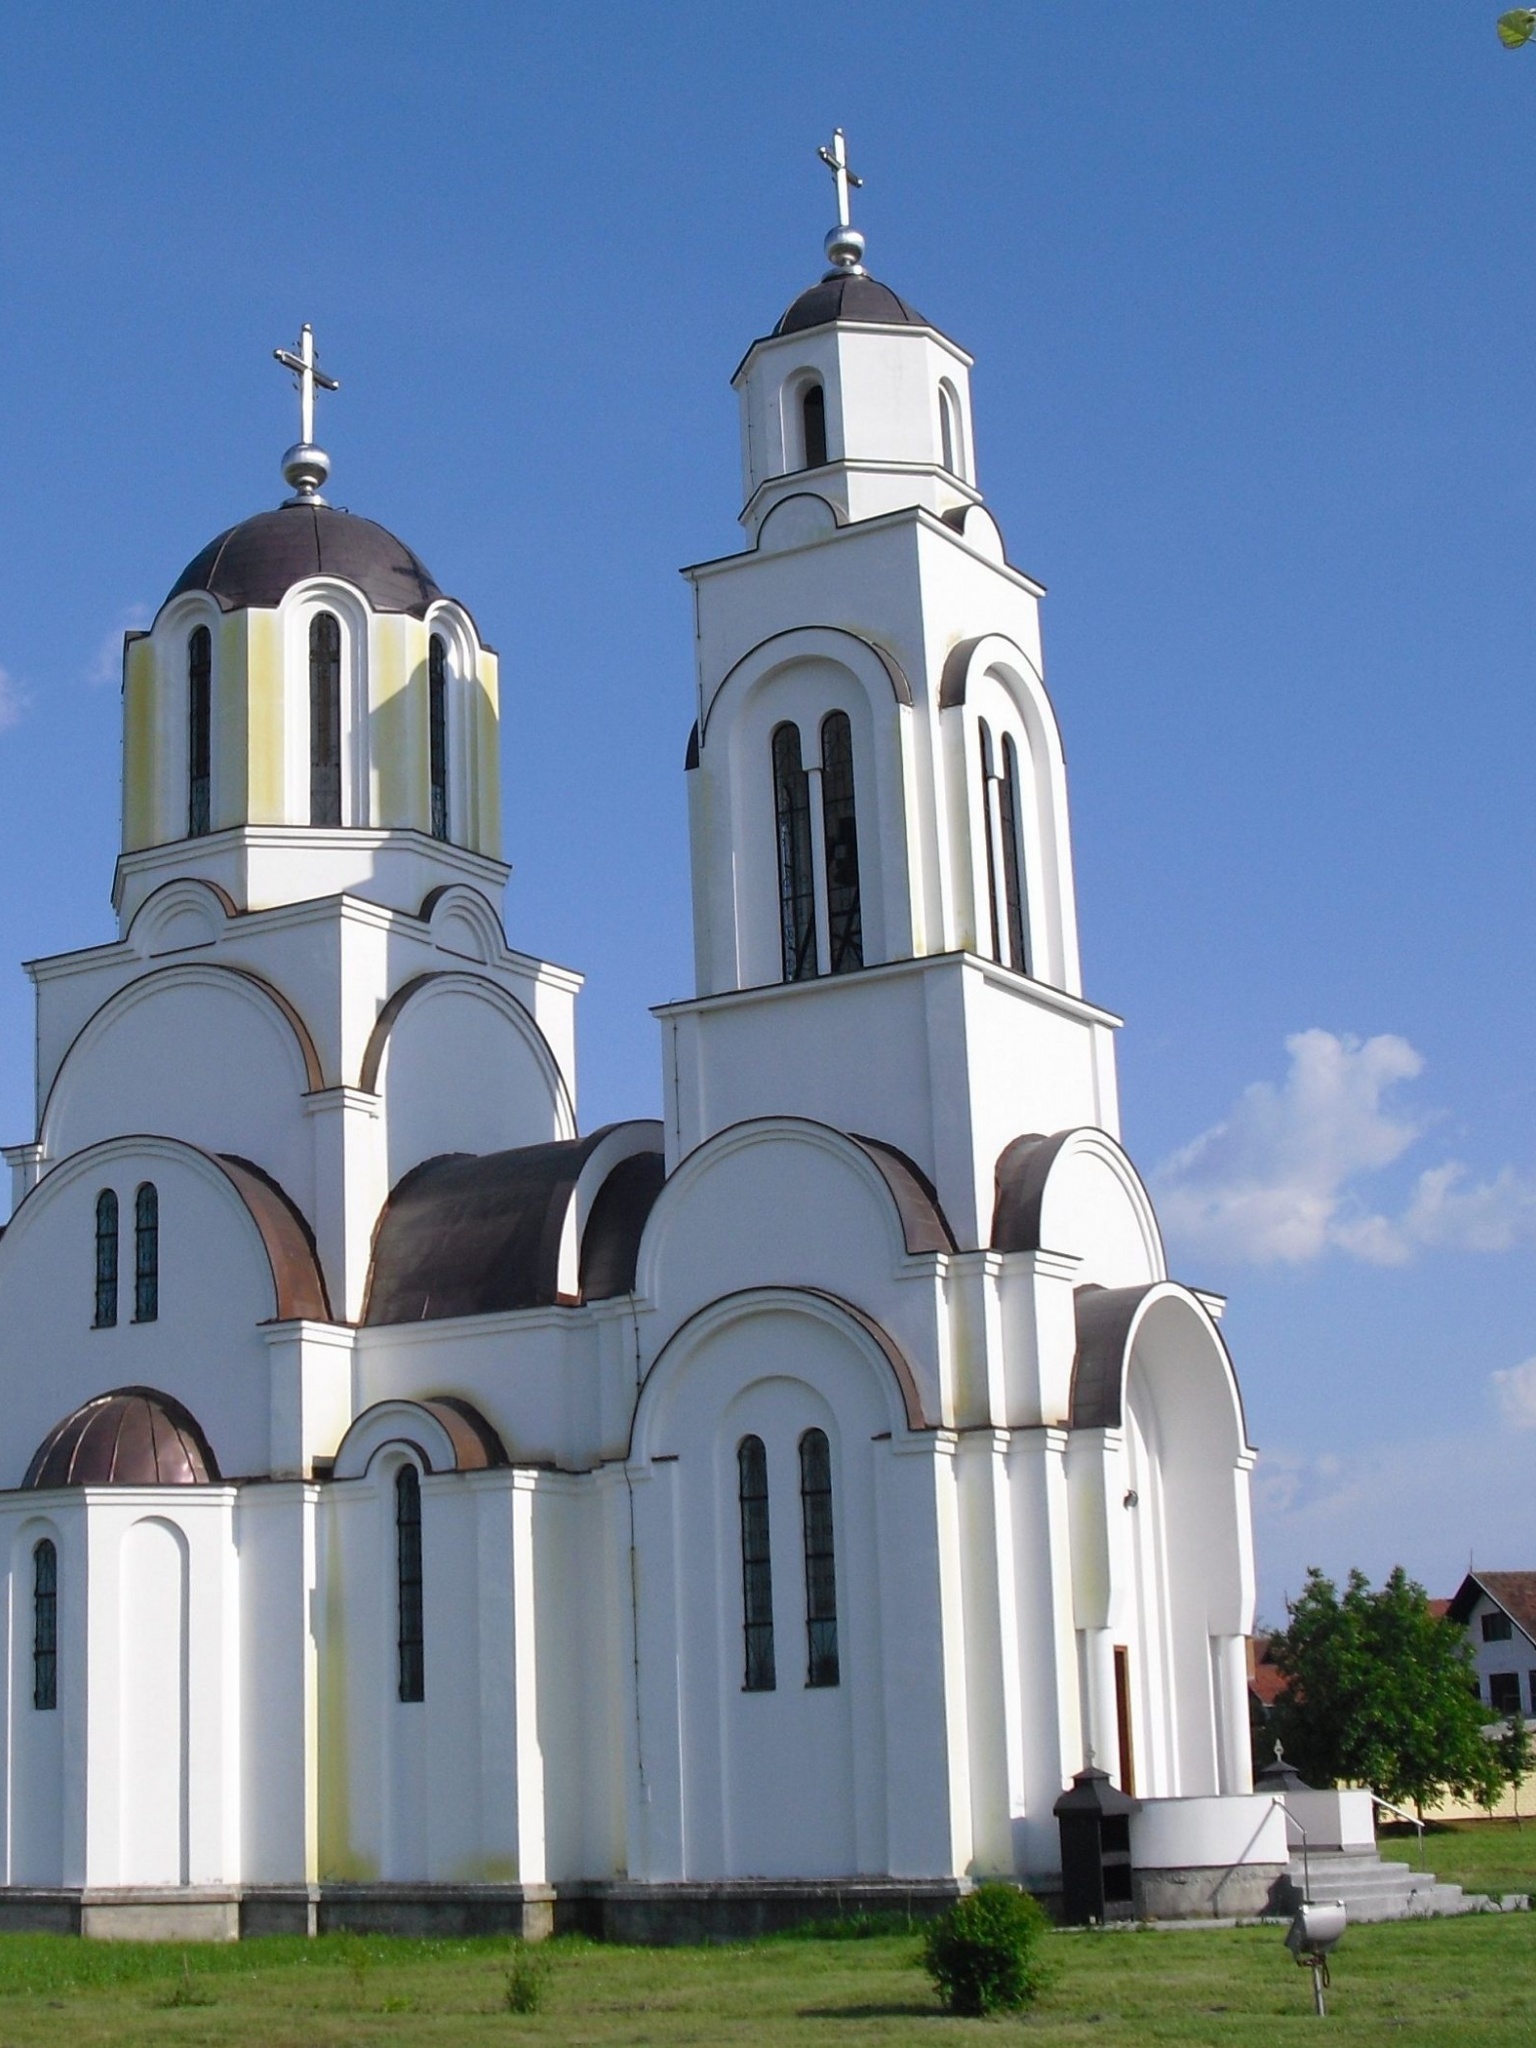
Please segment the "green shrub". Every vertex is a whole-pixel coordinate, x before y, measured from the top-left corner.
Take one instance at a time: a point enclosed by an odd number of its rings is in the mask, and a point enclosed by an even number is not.
[[[1035,2000],[1045,1980],[1043,1938],[1051,1923],[1035,1899],[1007,1884],[983,1884],[928,1926],[920,1957],[947,2010],[957,2015],[975,2017],[1017,2009]]]
[[[505,1972],[505,2007],[510,2014],[528,2015],[536,2013],[542,2008],[551,1968],[547,1956],[519,1941],[514,1943],[510,1962]]]

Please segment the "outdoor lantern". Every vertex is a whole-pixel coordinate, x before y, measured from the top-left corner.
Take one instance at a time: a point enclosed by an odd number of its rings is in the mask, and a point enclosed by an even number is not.
[[[1328,1958],[1342,1937],[1347,1923],[1346,1907],[1341,1900],[1323,1901],[1304,1900],[1296,1910],[1285,1940],[1298,1965],[1311,1969],[1315,2012],[1322,2017],[1325,2013],[1324,1992],[1330,1982]]]

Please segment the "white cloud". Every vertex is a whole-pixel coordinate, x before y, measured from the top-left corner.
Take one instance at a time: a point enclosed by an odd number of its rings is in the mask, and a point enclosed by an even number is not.
[[[0,732],[18,723],[25,708],[26,701],[24,693],[8,671],[0,666]]]
[[[122,677],[123,637],[126,632],[142,629],[148,625],[151,616],[148,606],[136,604],[127,608],[101,641],[87,671],[87,680],[94,688],[120,683]]]
[[[1536,1356],[1515,1366],[1494,1371],[1490,1379],[1501,1415],[1506,1424],[1515,1430],[1536,1430]]]
[[[1394,1091],[1421,1075],[1424,1060],[1404,1038],[1387,1033],[1363,1041],[1312,1028],[1287,1040],[1290,1068],[1282,1083],[1258,1082],[1247,1087],[1226,1117],[1172,1156],[1154,1177],[1166,1230],[1183,1248],[1258,1264],[1305,1263],[1333,1249],[1374,1265],[1401,1265],[1426,1249],[1501,1251],[1536,1241],[1536,1178],[1506,1167],[1491,1180],[1475,1181],[1463,1164],[1451,1160],[1421,1171],[1406,1205],[1393,1215],[1371,1205],[1357,1184],[1399,1160],[1423,1135],[1424,1124],[1398,1106]]]

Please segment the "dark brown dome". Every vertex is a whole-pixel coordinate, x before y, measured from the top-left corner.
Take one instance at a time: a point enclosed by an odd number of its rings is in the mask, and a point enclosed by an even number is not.
[[[306,503],[286,505],[251,517],[213,539],[186,568],[166,600],[196,589],[209,592],[226,612],[252,606],[272,609],[297,582],[322,574],[348,581],[362,591],[376,610],[422,615],[441,592],[425,566],[403,543],[377,523],[335,508]]]
[[[54,1427],[34,1455],[22,1483],[24,1488],[47,1490],[73,1485],[190,1485],[217,1482],[220,1477],[216,1459],[199,1424],[181,1402],[147,1387],[126,1387],[91,1399]]]
[[[888,287],[868,275],[836,271],[800,294],[784,313],[773,332],[778,337],[833,322],[882,325],[903,324],[926,326],[929,322]]]

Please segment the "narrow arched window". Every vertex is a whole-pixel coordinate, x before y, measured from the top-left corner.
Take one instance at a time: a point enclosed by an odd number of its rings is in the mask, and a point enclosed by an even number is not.
[[[45,1537],[34,1546],[33,1628],[34,1708],[40,1711],[52,1711],[57,1709],[57,1552],[53,1542]]]
[[[203,836],[211,830],[211,635],[208,626],[200,625],[192,632],[188,645],[188,836]]]
[[[420,1479],[414,1463],[401,1465],[395,1479],[397,1594],[398,1698],[404,1703],[424,1701],[424,1632]]]
[[[840,1679],[837,1633],[837,1617],[832,1488],[828,1438],[819,1428],[804,1432],[799,1444],[805,1577],[807,1646],[807,1687],[837,1686]]]
[[[341,630],[336,617],[324,612],[315,615],[310,628],[310,823],[319,826],[339,826],[342,822],[341,668]]]
[[[978,721],[981,761],[982,818],[986,854],[987,908],[990,935],[989,958],[1002,960],[997,861],[994,826],[996,771],[992,738],[987,722]]]
[[[939,407],[942,468],[957,476],[962,474],[958,409],[954,394],[946,383],[939,386]]]
[[[1005,922],[1008,941],[1008,964],[1021,974],[1029,974],[1025,894],[1020,836],[1021,814],[1021,789],[1019,755],[1013,737],[1005,734],[1003,741],[1003,771],[999,788],[999,819],[1003,869]]]
[[[772,1576],[766,1454],[760,1437],[746,1436],[738,1446],[738,1474],[741,1541],[744,1650],[744,1691],[768,1691],[776,1688],[772,1596]]]
[[[782,724],[773,732],[772,743],[783,974],[786,981],[796,981],[816,974],[815,883],[813,874],[809,781],[801,761],[800,731],[793,723]]]
[[[159,1242],[158,1194],[154,1183],[144,1183],[136,1190],[134,1210],[135,1261],[134,1268],[134,1322],[139,1323],[154,1322],[158,1317]]]
[[[446,647],[443,638],[434,634],[429,644],[429,761],[431,834],[435,839],[447,841],[449,834],[448,803],[448,736]]]
[[[823,386],[818,382],[807,387],[801,398],[801,411],[805,468],[815,468],[826,465],[828,458],[826,423],[825,394]]]
[[[98,1193],[95,1210],[95,1303],[93,1325],[99,1328],[115,1326],[118,1318],[119,1206],[117,1194],[109,1188]]]
[[[863,966],[859,863],[851,721],[844,712],[833,712],[823,722],[821,730],[823,823],[825,843],[830,971],[835,974]]]

